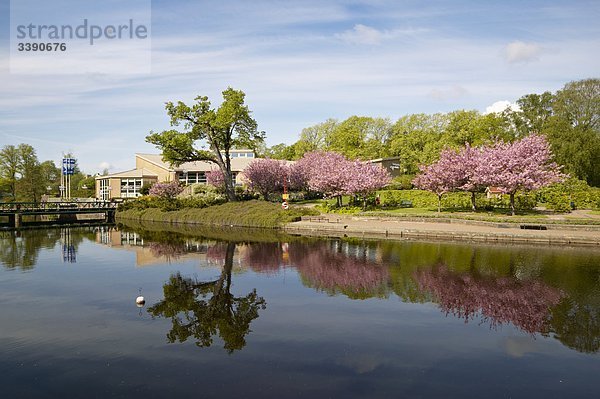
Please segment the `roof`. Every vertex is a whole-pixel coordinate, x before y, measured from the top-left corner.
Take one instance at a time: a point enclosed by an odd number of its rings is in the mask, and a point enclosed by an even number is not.
[[[175,167],[162,160],[162,156],[159,154],[150,154],[136,153],[135,156],[154,164],[159,167],[169,171],[206,172],[219,168],[215,163],[205,161],[187,162]],[[239,172],[243,170],[254,160],[259,158],[248,158],[244,157],[242,158],[231,158],[231,167],[232,171]],[[253,152],[250,150],[234,150],[237,152]]]
[[[154,177],[158,177],[157,174],[144,168],[140,169],[134,169],[130,170],[109,175],[101,176],[97,176],[95,180],[110,178],[133,178]]]
[[[368,163],[377,163],[385,161],[396,161],[400,159],[399,155],[394,157],[380,158],[379,158],[366,161]]]

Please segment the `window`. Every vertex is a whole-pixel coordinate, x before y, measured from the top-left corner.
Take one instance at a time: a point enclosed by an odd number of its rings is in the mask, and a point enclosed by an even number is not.
[[[134,179],[121,179],[121,198],[135,198],[141,195],[140,190],[142,186],[142,178],[136,178]]]
[[[188,172],[186,173],[182,173],[178,174],[178,180],[182,183],[187,185],[197,183],[203,183],[205,184],[207,182],[206,177],[206,173],[204,172]]]
[[[254,158],[254,153],[247,153],[246,156],[250,158]]]
[[[109,179],[102,179],[100,180],[100,184],[99,199],[102,200],[110,200],[110,196]]]

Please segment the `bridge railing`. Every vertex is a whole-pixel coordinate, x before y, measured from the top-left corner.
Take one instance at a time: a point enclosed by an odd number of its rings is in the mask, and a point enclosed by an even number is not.
[[[86,202],[66,201],[64,202],[18,202],[0,203],[0,212],[18,212],[41,211],[79,210],[105,209],[108,210],[116,209],[117,205],[116,203],[109,201],[94,201]]]

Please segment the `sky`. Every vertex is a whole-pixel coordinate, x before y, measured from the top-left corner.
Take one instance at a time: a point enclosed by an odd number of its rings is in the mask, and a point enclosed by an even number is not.
[[[394,121],[405,114],[445,112],[462,109],[491,110],[510,103],[525,94],[559,90],[570,81],[600,76],[600,1],[405,1],[399,0],[321,1],[205,1],[151,0],[150,67],[142,73],[127,73],[135,68],[134,52],[122,55],[122,73],[13,73],[10,68],[10,0],[0,0],[0,145],[27,143],[35,147],[40,160],[52,159],[58,163],[63,153],[72,152],[85,172],[92,174],[107,168],[112,172],[134,168],[134,152],[160,152],[144,140],[149,131],[160,131],[171,128],[163,105],[167,100],[191,103],[197,95],[207,95],[216,106],[227,86],[243,90],[260,130],[266,131],[268,145],[295,142],[302,129],[330,118],[344,119],[352,115],[386,117]],[[119,20],[128,17],[115,0],[99,1],[80,1],[87,17]],[[46,0],[61,14],[64,0]]]

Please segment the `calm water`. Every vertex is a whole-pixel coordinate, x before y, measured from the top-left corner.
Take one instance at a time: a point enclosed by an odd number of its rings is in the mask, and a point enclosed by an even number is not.
[[[197,232],[195,236],[145,226],[144,230],[96,228],[42,230],[0,234],[0,396],[4,398],[49,397],[124,397],[353,398],[440,397],[533,398],[600,397],[600,250],[578,248],[508,247],[437,243],[318,240],[273,236],[259,231]],[[141,309],[134,304],[140,289],[147,302]]]

